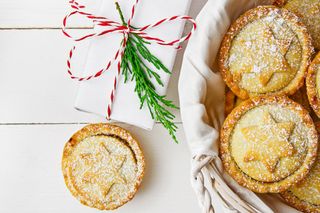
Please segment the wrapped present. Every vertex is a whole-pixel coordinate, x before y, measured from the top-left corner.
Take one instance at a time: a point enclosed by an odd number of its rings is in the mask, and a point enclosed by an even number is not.
[[[74,12],[69,14],[64,21],[64,27],[66,24],[66,20],[70,15],[80,14],[93,21],[94,25],[94,32],[73,40],[79,41],[91,38],[84,67],[80,70],[83,77],[75,77],[71,71],[71,66],[68,60],[69,73],[71,77],[80,81],[79,88],[75,103],[75,108],[79,110],[99,115],[115,121],[123,122],[144,128],[144,129],[151,130],[156,120],[152,117],[147,104],[141,105],[141,97],[137,96],[136,85],[136,81],[128,80],[124,83],[124,77],[121,73],[121,62],[126,45],[127,34],[132,33],[141,36],[145,41],[151,43],[146,45],[149,51],[155,56],[170,70],[172,70],[179,43],[190,38],[192,32],[181,38],[186,20],[193,22],[195,28],[195,23],[189,16],[177,16],[186,13],[189,9],[191,0],[178,0],[172,1],[152,0],[119,0],[118,2],[121,7],[123,18],[128,21],[129,28],[120,26],[121,20],[119,13],[116,9],[114,1],[104,0],[101,4],[99,14],[95,15],[81,11],[84,7],[73,1],[71,1]],[[170,74],[153,68],[161,80],[162,86],[155,78],[148,76],[154,86],[157,94],[165,96],[170,76]],[[152,67],[151,63],[143,59],[146,65]],[[70,52],[70,60],[74,53],[75,47]],[[66,36],[71,37],[68,33],[64,31]],[[72,63],[80,63],[75,60]]]

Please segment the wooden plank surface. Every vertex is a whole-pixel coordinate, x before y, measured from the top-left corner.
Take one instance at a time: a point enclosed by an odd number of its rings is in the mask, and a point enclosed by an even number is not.
[[[2,170],[0,177],[0,212],[11,213],[54,213],[58,212],[65,213],[73,212],[82,213],[99,211],[84,206],[71,196],[64,183],[60,167],[63,148],[64,144],[72,134],[87,123],[104,121],[104,119],[74,110],[73,105],[77,89],[77,83],[69,79],[66,73],[66,57],[72,42],[64,37],[61,32],[61,22],[65,14],[70,10],[66,0],[0,0],[0,7],[0,136],[1,140],[0,159],[0,166]],[[141,143],[146,159],[147,167],[145,177],[141,188],[133,200],[114,212],[125,213],[161,213],[165,212],[184,213],[200,212],[195,195],[190,185],[190,157],[184,134],[179,111],[173,111],[177,117],[175,121],[179,128],[177,134],[180,144],[176,146],[160,124],[156,124],[152,131],[147,131],[134,127],[122,124],[120,125],[130,130]],[[178,105],[178,96],[177,87],[183,52],[179,52],[168,89],[168,98],[173,100]],[[92,24],[81,20],[71,22],[70,26],[75,33],[82,33],[92,29]],[[195,16],[207,0],[193,0],[190,15]],[[87,9],[91,11],[96,11],[101,0],[78,0],[91,6]]]
[[[22,212],[26,213],[61,212],[75,212],[80,213],[97,211],[82,205],[72,196],[65,186],[61,170],[61,160],[62,152],[65,142],[69,139],[70,135],[84,125],[68,125],[1,125],[0,128],[1,147],[0,152],[0,163],[2,171],[0,177],[0,212]],[[178,145],[173,143],[162,127],[158,123],[153,131],[149,132],[133,127],[124,126],[133,133],[140,142],[146,158],[146,173],[142,185],[135,198],[131,202],[113,212],[117,213],[150,212],[154,213],[173,212],[181,212],[190,213],[199,211],[196,198],[191,188],[189,180],[190,171],[189,158],[189,153],[187,149],[187,144],[183,143]],[[181,125],[179,126],[178,138],[184,142],[183,130]]]
[[[64,37],[60,30],[0,30],[0,44],[1,48],[0,55],[1,72],[0,73],[0,95],[1,99],[0,123],[58,123],[81,122],[91,122],[104,121],[104,119],[93,115],[77,111],[73,108],[77,90],[77,82],[69,78],[67,71],[66,60],[69,48],[72,46],[72,42]],[[178,99],[177,86],[179,71],[176,65],[168,90],[168,98],[172,99],[178,106]],[[174,113],[177,117],[175,121],[180,122],[180,115],[178,110],[174,110]],[[178,57],[177,64],[181,59],[182,51]]]
[[[61,28],[62,22],[62,18],[71,10],[68,4],[68,0],[2,0],[0,2],[0,29],[6,28],[13,29],[20,28],[24,29],[41,28]],[[100,4],[101,0],[78,0],[78,2],[87,5],[87,10],[91,12],[97,11]],[[190,15],[195,16],[202,7],[207,0],[193,0],[190,11]],[[75,21],[72,21],[70,27],[91,27],[91,24],[83,20],[79,20]],[[163,0],[164,4],[165,3],[172,0]]]
[[[21,0],[1,0],[0,5],[0,17],[1,23],[0,28],[15,28],[28,28],[26,29],[35,28],[61,28],[62,24],[62,19],[67,13],[70,9],[68,2],[68,0],[27,0],[29,1]],[[82,2],[88,5],[88,11],[95,11],[97,10],[101,0],[96,0],[92,1],[86,0],[81,0],[78,2]],[[70,27],[89,27],[93,25],[83,20],[79,20],[81,21],[72,22]]]

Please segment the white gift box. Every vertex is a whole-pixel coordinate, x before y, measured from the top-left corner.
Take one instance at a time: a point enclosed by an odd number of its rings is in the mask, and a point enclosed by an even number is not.
[[[151,131],[155,121],[152,118],[146,104],[140,110],[140,100],[134,91],[135,83],[130,81],[124,83],[123,75],[120,75],[114,101],[112,105],[111,120],[131,124]],[[82,111],[93,113],[107,118],[107,107],[111,100],[109,99],[113,86],[114,76],[117,75],[117,64],[114,62],[111,68],[98,78],[87,81],[80,82],[78,92],[75,103],[75,108]],[[157,22],[161,19],[177,15],[184,15],[188,12],[191,0],[140,0],[136,8],[135,16],[130,24],[135,27],[140,27]],[[122,34],[118,33],[112,33],[107,35],[94,38],[90,41],[86,62],[83,68],[82,76],[86,76],[92,74],[105,67],[107,62],[113,57],[120,46],[122,39]],[[185,21],[178,20],[160,25],[145,32],[151,35],[169,41],[182,37]],[[163,46],[153,43],[151,45],[147,45],[148,49],[166,65],[169,70],[172,70],[174,63],[177,50],[170,46]],[[115,7],[115,2],[111,0],[103,0],[100,10],[99,15],[120,22],[119,15]],[[161,77],[164,87],[160,86],[154,82],[158,94],[165,96],[170,76],[161,70],[156,71]],[[118,0],[126,20],[129,18],[134,0]],[[101,31],[101,27],[96,26],[94,30]],[[80,62],[74,61],[73,63],[82,63]]]

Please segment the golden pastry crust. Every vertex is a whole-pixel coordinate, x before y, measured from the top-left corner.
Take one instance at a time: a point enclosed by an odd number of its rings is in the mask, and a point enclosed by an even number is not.
[[[300,88],[297,92],[290,96],[289,98],[303,106],[310,114],[310,115],[315,122],[318,121],[319,121],[319,119],[316,115],[311,107],[309,102],[307,92],[305,84],[304,86]],[[236,96],[233,92],[228,89],[226,89],[225,100],[225,117],[230,114],[232,110],[243,102],[245,100],[243,100]]]
[[[309,103],[307,94],[306,87],[304,86],[302,87],[294,94],[290,96],[290,100],[291,99],[296,102],[303,106],[310,114],[312,111],[312,109]]]
[[[236,96],[231,90],[227,89],[226,88],[225,101],[225,117],[230,114],[232,110],[243,102],[244,100],[241,99]]]
[[[62,160],[62,169],[65,182],[72,195],[78,199],[82,204],[102,210],[110,210],[115,209],[125,204],[133,198],[140,185],[144,175],[145,165],[144,156],[138,143],[129,132],[117,126],[109,124],[101,124],[91,124],[86,126],[74,134],[65,145]]]
[[[309,171],[316,157],[317,147],[317,134],[312,120],[308,113],[303,107],[284,96],[263,96],[247,100],[233,110],[226,119],[221,130],[220,139],[220,154],[225,170],[240,184],[255,192],[262,193],[276,193],[284,191],[304,178]],[[248,126],[242,127],[239,125],[244,125],[248,117],[248,113],[256,112],[260,113],[265,112],[271,114],[272,107],[276,107],[272,110],[272,114],[283,120],[276,123],[275,129],[272,129],[273,133],[277,133],[277,128],[279,128],[278,135],[280,139],[285,139],[281,136],[287,134],[286,142],[288,142],[287,146],[278,148],[276,145],[267,150],[263,149],[261,153],[266,153],[267,157],[272,154],[272,148],[275,148],[283,152],[278,156],[278,161],[275,161],[276,164],[268,164],[271,158],[259,159],[257,160],[250,157],[246,159],[248,151],[248,143],[239,138],[239,134],[235,131],[240,127],[246,131]],[[250,163],[250,160],[256,160],[250,170],[245,171],[242,164],[246,165]],[[267,131],[254,131],[252,135],[263,134],[270,136],[274,136]],[[237,161],[238,157],[242,153],[246,153],[241,164]],[[291,113],[286,119],[280,109]],[[252,119],[252,115],[248,121],[252,125],[256,125]],[[270,177],[259,177],[259,174],[265,175]],[[235,141],[240,140],[240,144],[235,144]],[[258,118],[261,114],[255,114]],[[300,135],[304,138],[299,140]],[[234,151],[235,147],[240,149]],[[259,151],[259,147],[254,147]],[[253,174],[256,172],[259,173],[258,175]],[[266,142],[270,142],[267,138]],[[243,131],[240,135],[245,133]],[[304,140],[308,143],[303,142]]]
[[[295,93],[303,84],[307,68],[310,62],[310,58],[313,52],[311,38],[306,28],[295,14],[287,10],[273,6],[260,6],[246,12],[233,23],[224,37],[220,49],[218,62],[220,71],[224,80],[231,90],[239,97],[244,100],[250,97],[273,94],[280,95],[286,94],[290,95]]]
[[[235,105],[236,96],[235,95],[233,92],[226,88],[225,97],[225,117],[234,109]]]
[[[307,89],[305,85],[299,89],[296,93],[289,97],[292,99],[292,100],[300,104],[308,111],[314,122],[318,122],[319,120],[319,119],[313,110],[309,102],[307,93]]]
[[[273,4],[274,5],[280,7],[285,5],[286,1],[287,0],[275,0]]]
[[[313,45],[314,43],[315,48],[320,49],[320,0],[289,0],[284,7],[294,13],[301,18],[302,21],[306,26],[313,40]]]
[[[320,87],[319,83],[320,77],[320,53],[318,53],[314,59],[309,67],[307,76],[306,81],[307,91],[309,102],[317,116],[320,117],[320,93],[319,95]]]
[[[281,195],[285,200],[287,202],[292,206],[297,209],[303,212],[314,213],[320,213],[320,209],[319,206],[310,204],[311,203],[306,202],[301,200],[295,196],[289,191],[288,191],[281,193]]]
[[[311,213],[316,212],[320,213],[320,205],[318,204],[313,203],[305,199],[304,201],[302,197],[300,198],[296,195],[292,189],[297,188],[301,191],[306,191],[306,193],[316,199],[320,204],[319,200],[320,202],[319,195],[320,197],[319,185],[316,189],[312,186],[308,186],[308,184],[320,184],[319,183],[318,179],[317,181],[320,169],[320,162],[318,159],[313,166],[313,167],[307,177],[303,180],[296,185],[298,186],[294,186],[290,188],[286,191],[281,193],[281,195],[285,200],[287,202],[294,207],[299,210],[305,212],[309,212]],[[320,125],[319,121],[316,125],[316,127],[319,134],[320,132]],[[319,157],[319,149],[318,152],[318,156],[317,160]],[[310,191],[310,187],[312,187],[312,191]]]

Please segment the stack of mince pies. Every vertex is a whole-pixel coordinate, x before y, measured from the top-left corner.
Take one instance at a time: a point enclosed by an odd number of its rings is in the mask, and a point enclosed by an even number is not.
[[[219,68],[222,76],[227,86],[225,100],[225,111],[226,119],[221,129],[220,142],[220,154],[225,170],[241,185],[257,193],[279,193],[286,202],[297,209],[306,212],[320,212],[320,158],[318,154],[318,136],[320,129],[320,54],[315,51],[320,49],[320,0],[290,0],[282,3],[281,7],[273,6],[259,6],[244,13],[233,23],[225,35],[220,47],[219,60]]]

